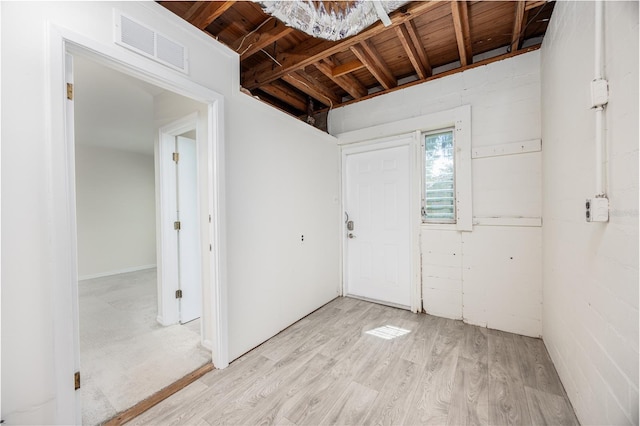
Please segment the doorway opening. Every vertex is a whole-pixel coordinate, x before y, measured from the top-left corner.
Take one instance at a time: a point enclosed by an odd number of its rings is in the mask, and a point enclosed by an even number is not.
[[[54,267],[51,277],[53,304],[54,361],[57,409],[56,422],[67,424],[82,424],[82,404],[80,391],[74,384],[81,377],[78,289],[78,261],[76,207],[74,120],[73,93],[68,90],[73,83],[73,55],[86,56],[101,65],[154,85],[187,99],[205,104],[207,110],[200,116],[199,125],[206,125],[202,147],[200,175],[203,182],[202,207],[212,219],[210,224],[206,220],[202,229],[203,239],[211,248],[203,258],[207,259],[203,277],[203,300],[202,333],[211,350],[213,362],[216,368],[226,368],[228,364],[228,343],[226,289],[225,181],[224,164],[224,97],[217,92],[184,76],[171,72],[161,65],[114,45],[105,44],[63,27],[51,23],[48,30],[48,49],[46,90],[48,94],[47,121],[50,130],[46,164],[49,180],[49,200],[56,200],[49,205],[52,220],[51,257]]]
[[[212,360],[211,344],[207,345],[201,318],[203,310],[203,265],[207,265],[208,250],[203,250],[201,224],[208,215],[206,205],[200,210],[199,193],[208,187],[198,172],[198,139],[205,140],[198,132],[198,110],[207,110],[207,105],[180,96],[93,61],[90,57],[76,53],[73,57],[74,84],[73,117],[74,132],[79,331],[79,358],[81,377],[82,424],[98,424],[129,408]],[[164,169],[161,156],[164,152],[162,137],[165,123],[192,112],[179,135],[173,137],[174,147],[180,146],[181,162],[173,162],[173,170]],[[184,291],[188,282],[189,305],[174,297],[171,301],[161,301],[163,290],[171,286],[161,275],[177,264],[179,290]],[[181,229],[163,227],[164,212],[160,204],[166,195],[162,190],[167,183],[172,184],[173,213],[186,225]],[[175,321],[161,307],[173,302],[179,314]],[[160,255],[173,237],[177,243],[170,257]]]

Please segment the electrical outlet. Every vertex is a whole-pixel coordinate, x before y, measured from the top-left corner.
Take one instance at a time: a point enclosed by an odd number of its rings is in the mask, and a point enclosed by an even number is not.
[[[586,209],[585,214],[587,222],[608,222],[609,216],[609,207],[608,198],[602,197],[596,197],[592,198],[586,199],[585,206]]]
[[[591,104],[592,108],[596,108],[604,106],[608,103],[608,81],[604,79],[597,79],[591,81]]]

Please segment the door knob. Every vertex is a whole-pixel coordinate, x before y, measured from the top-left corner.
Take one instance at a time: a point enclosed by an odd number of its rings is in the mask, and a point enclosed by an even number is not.
[[[348,238],[352,239],[357,237],[352,233],[349,233],[348,236]]]

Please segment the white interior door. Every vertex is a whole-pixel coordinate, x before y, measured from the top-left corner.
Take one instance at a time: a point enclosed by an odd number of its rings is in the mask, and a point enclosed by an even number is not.
[[[410,146],[408,144],[377,150],[350,154],[346,156],[346,167],[344,175],[346,180],[345,208],[349,221],[353,221],[353,229],[349,231],[350,226],[345,225],[346,239],[346,294],[405,307],[411,307],[411,222],[410,207]]]
[[[178,235],[179,285],[182,295],[180,299],[180,322],[185,323],[200,317],[202,305],[200,231],[198,214],[197,179],[197,165],[196,144],[195,140],[179,136],[176,139],[176,151],[180,156],[176,163],[177,175],[177,212],[180,228]]]

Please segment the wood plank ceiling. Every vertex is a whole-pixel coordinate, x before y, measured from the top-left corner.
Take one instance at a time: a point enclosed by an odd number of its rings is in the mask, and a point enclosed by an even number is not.
[[[289,27],[263,12],[259,4],[249,1],[159,1],[161,5],[240,54],[243,91],[279,109],[311,123],[324,116],[315,126],[326,127],[326,113],[329,109],[366,99],[539,48],[553,10],[554,2],[528,0],[524,1],[422,1],[410,2],[390,14],[391,25],[386,27],[379,21],[352,37],[339,41],[326,41]]]

